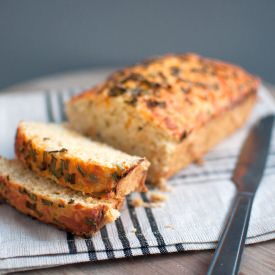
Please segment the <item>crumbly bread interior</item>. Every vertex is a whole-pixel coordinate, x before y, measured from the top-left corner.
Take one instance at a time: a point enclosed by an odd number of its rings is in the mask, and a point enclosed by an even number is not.
[[[166,169],[167,163],[167,159],[170,153],[173,152],[178,143],[165,136],[165,132],[149,123],[145,123],[135,109],[125,107],[119,98],[111,98],[108,105],[104,102],[97,102],[96,99],[92,100],[88,98],[82,98],[74,102],[72,101],[68,103],[66,107],[71,126],[77,131],[94,139],[100,142],[104,142],[127,153],[146,157],[151,163],[148,176],[152,174],[153,170],[156,170],[156,174],[160,170]]]
[[[59,201],[61,200],[65,203],[69,203],[69,201],[73,199],[77,203],[90,208],[98,205],[99,204],[105,204],[111,206],[115,203],[115,199],[100,199],[92,198],[79,192],[74,191],[66,187],[61,186],[56,184],[52,181],[41,177],[32,172],[26,168],[17,160],[8,160],[0,157],[0,176],[9,177],[9,181],[14,182],[25,188],[29,191],[38,195],[50,197],[49,198],[54,201]]]
[[[132,156],[115,149],[107,145],[93,141],[68,128],[68,126],[49,123],[31,122],[21,122],[20,125],[24,130],[29,139],[38,147],[40,146],[47,151],[52,151],[66,149],[65,153],[67,157],[75,158],[75,156],[83,162],[89,162],[98,164],[104,167],[112,168],[117,167],[121,169],[126,169],[137,163],[141,158],[136,156]]]

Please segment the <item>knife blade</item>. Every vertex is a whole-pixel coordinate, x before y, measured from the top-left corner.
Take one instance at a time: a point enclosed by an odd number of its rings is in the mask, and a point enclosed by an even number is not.
[[[254,125],[250,131],[241,149],[233,175],[232,180],[237,186],[237,194],[230,211],[226,226],[221,236],[207,273],[209,275],[216,275],[221,274],[226,275],[237,274],[239,269],[240,263],[248,228],[251,210],[254,196],[261,181],[266,163],[271,141],[273,123],[274,121],[274,115],[270,115],[263,118]]]
[[[254,125],[254,126],[248,135],[244,143],[239,156],[233,175],[232,180],[236,185],[239,192],[246,192],[255,193],[260,182],[262,177],[270,145],[274,116],[272,115],[264,118]]]

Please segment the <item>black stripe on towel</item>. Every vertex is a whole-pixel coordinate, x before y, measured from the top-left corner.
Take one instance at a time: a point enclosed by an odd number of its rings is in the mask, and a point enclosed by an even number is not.
[[[93,238],[87,238],[89,239],[85,239],[85,241],[88,251],[89,260],[92,261],[96,261],[97,259],[97,258],[94,245],[92,239]]]
[[[64,103],[63,96],[61,92],[58,92],[57,94],[57,98],[60,111],[61,119],[61,121],[66,121],[67,119],[66,114],[64,108]]]
[[[108,259],[112,259],[116,257],[115,256],[114,254],[112,245],[110,241],[106,227],[103,227],[100,231],[102,240],[104,244],[105,248],[106,251],[105,251],[108,258]]]
[[[54,117],[52,105],[51,101],[51,97],[48,91],[47,93],[46,91],[45,96],[46,109],[47,115],[47,120],[50,122],[54,122]]]
[[[183,247],[182,243],[177,243],[179,244],[175,244],[176,250],[179,252],[185,251],[184,247]]]
[[[238,155],[214,155],[212,156],[206,157],[205,160],[206,162],[211,161],[221,160],[230,159],[237,159]],[[275,155],[275,152],[271,152],[273,151],[269,152],[269,155]]]
[[[228,176],[228,177],[232,174],[233,170],[233,168],[231,169],[216,170],[208,171],[204,171],[197,173],[187,173],[183,175],[179,175],[179,176],[175,178],[179,179],[183,179],[186,178],[190,179],[191,178],[195,178],[203,176],[221,175]],[[206,178],[205,180],[207,180]]]
[[[169,253],[168,252],[166,248],[166,245],[162,236],[159,231],[156,221],[151,208],[145,208],[145,210],[150,226],[153,233],[157,241],[159,250],[161,254]],[[145,193],[141,193],[142,198],[144,202],[149,202],[149,201],[146,196]]]
[[[225,169],[208,171],[204,171],[196,173],[187,173],[183,175],[175,176],[175,179],[182,179],[189,178],[187,179],[197,178],[203,176],[210,177],[208,176],[218,175],[228,177],[225,179],[230,179],[230,175],[231,176],[234,169],[234,168],[230,169]],[[274,168],[275,168],[275,164],[271,164],[266,166],[267,169]],[[212,179],[205,178],[204,181],[211,180]],[[197,183],[197,180],[196,181]]]
[[[49,122],[53,122],[55,121],[54,117],[53,110],[51,102],[51,97],[49,92],[46,92],[45,97],[46,107],[47,113],[47,117]],[[77,252],[76,244],[75,243],[75,239],[74,237],[71,233],[67,232],[67,242],[70,255],[71,254],[76,254]]]
[[[118,234],[118,236],[121,242],[123,247],[124,255],[127,257],[131,257],[132,255],[132,251],[130,245],[130,243],[125,233],[125,231],[124,226],[120,217],[115,221],[115,223],[117,228]]]
[[[149,247],[148,243],[145,237],[142,232],[141,227],[136,214],[135,208],[131,206],[129,197],[126,197],[127,205],[131,220],[136,231],[135,234],[141,246],[141,250],[143,254],[144,255],[148,255],[150,254]]]
[[[67,242],[70,255],[71,254],[76,254],[77,252],[76,244],[75,243],[75,239],[73,234],[69,232],[67,232]]]

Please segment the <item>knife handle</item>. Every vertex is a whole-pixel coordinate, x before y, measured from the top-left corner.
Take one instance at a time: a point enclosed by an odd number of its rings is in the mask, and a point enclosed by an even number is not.
[[[219,275],[221,274],[226,275],[237,274],[238,272],[242,254],[244,246],[247,233],[252,205],[253,201],[253,194],[249,193],[241,192],[237,194],[237,195],[231,210],[229,218],[225,228],[222,234],[217,247],[211,263],[207,273],[209,275]]]

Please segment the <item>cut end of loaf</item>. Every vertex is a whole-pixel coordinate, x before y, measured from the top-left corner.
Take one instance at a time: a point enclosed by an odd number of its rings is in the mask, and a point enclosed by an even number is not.
[[[145,190],[144,183],[144,175],[147,172],[149,164],[147,160],[143,158],[129,155],[104,144],[93,141],[83,136],[63,125],[32,122],[21,122],[18,127],[16,137],[15,149],[17,157],[29,168],[38,174],[53,180],[57,183],[96,197],[111,197],[124,196],[133,191],[138,190]]]

